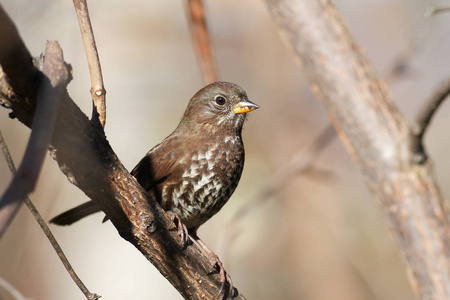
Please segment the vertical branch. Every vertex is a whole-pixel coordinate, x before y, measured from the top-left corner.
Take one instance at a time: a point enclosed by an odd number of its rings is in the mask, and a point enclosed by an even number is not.
[[[90,90],[94,106],[92,118],[94,119],[98,118],[103,128],[106,122],[106,91],[104,88],[103,80],[99,58],[97,49],[91,24],[86,0],[73,0],[79,23],[87,58],[88,62],[91,81],[91,90]]]
[[[187,0],[187,17],[189,21],[189,28],[194,45],[195,52],[199,63],[204,85],[217,81],[218,77],[216,67],[214,61],[213,52],[210,39],[203,2],[202,0]]]

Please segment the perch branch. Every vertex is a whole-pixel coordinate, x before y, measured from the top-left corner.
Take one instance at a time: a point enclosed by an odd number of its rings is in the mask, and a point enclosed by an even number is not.
[[[206,20],[206,16],[202,0],[187,0],[187,5],[186,12],[190,31],[200,69],[204,83],[207,84],[218,81],[217,71],[214,60],[210,37]]]
[[[93,100],[93,111],[92,118],[93,120],[98,119],[102,127],[104,127],[106,122],[106,89],[105,91],[103,80],[100,62],[93,32],[86,0],[73,0],[78,19],[83,41],[88,62],[91,81],[91,88],[90,92]]]
[[[104,211],[123,238],[135,246],[171,283],[185,299],[216,299],[222,285],[219,274],[211,272],[212,267],[208,259],[196,244],[191,244],[182,250],[178,235],[173,229],[173,223],[162,209],[127,171],[111,148],[104,134],[103,128],[96,122],[90,122],[65,91],[60,103],[53,135],[50,144],[50,153],[59,165],[63,173]],[[35,93],[33,89],[28,90],[23,88],[20,83],[37,86],[34,81],[22,80],[11,77],[38,72],[33,65],[29,64],[30,71],[25,68],[21,73],[13,68],[4,74],[0,71],[0,100],[3,106],[10,108],[18,119],[29,127],[36,105]],[[232,296],[224,289],[222,298],[245,299],[235,288]],[[15,90],[24,90],[24,94],[18,96]],[[24,56],[24,60],[31,61],[31,57]],[[0,13],[6,16],[0,4]],[[8,17],[7,22],[12,23]],[[11,79],[6,81],[1,78]]]
[[[65,267],[69,274],[88,300],[95,300],[100,298],[100,296],[89,292],[89,291],[73,269],[70,263],[61,248],[53,234],[32,202],[28,196],[24,198],[24,201],[30,211],[42,229],[44,233],[47,237],[55,251]],[[0,146],[7,162],[9,169],[14,176],[16,173],[16,169],[8,148],[6,143],[3,138],[1,131],[0,132]]]
[[[445,80],[440,86],[427,101],[423,104],[416,117],[415,122],[412,126],[410,134],[410,146],[413,157],[414,162],[420,164],[424,163],[427,159],[427,154],[424,148],[423,141],[424,135],[430,123],[433,116],[443,102],[450,94],[450,79]]]
[[[41,82],[41,87],[37,93],[37,104],[33,122],[31,135],[21,165],[0,201],[0,239],[17,213],[25,197],[34,190],[47,150],[52,134],[58,108],[58,104],[69,80],[69,73],[64,63],[62,56],[62,52],[58,52],[59,46],[57,47],[50,42],[47,45],[43,67],[43,73],[52,80],[49,81],[44,78]]]
[[[309,0],[265,0],[266,4],[284,39],[296,55],[310,84],[312,90],[326,108],[340,138],[365,177],[367,184],[382,208],[388,221],[392,234],[403,257],[411,285],[416,295],[422,299],[446,300],[450,298],[450,240],[448,218],[449,208],[437,184],[434,179],[435,175],[430,161],[421,165],[411,164],[411,152],[408,144],[409,126],[392,102],[389,92],[375,71],[340,14],[331,1]]]

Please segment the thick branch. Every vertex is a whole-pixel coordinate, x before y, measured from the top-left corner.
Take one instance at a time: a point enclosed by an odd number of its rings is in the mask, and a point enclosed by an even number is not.
[[[297,56],[314,93],[324,105],[341,139],[366,178],[366,182],[384,211],[393,235],[404,258],[411,285],[418,296],[423,299],[450,299],[450,247],[449,226],[447,218],[449,212],[448,207],[434,179],[434,173],[430,162],[419,166],[411,163],[411,153],[408,146],[408,124],[393,105],[388,90],[376,73],[339,13],[330,1],[308,0],[266,0],[267,5],[283,36]]]
[[[208,259],[196,245],[189,245],[185,250],[179,247],[177,233],[171,230],[173,224],[165,213],[128,172],[114,153],[105,137],[102,129],[96,121],[91,123],[65,92],[59,107],[55,128],[51,142],[51,153],[58,163],[61,169],[72,183],[79,187],[86,195],[97,203],[111,220],[121,236],[138,248],[146,258],[152,262],[158,269],[186,299],[216,299],[221,286],[218,274],[209,274],[212,268]],[[29,127],[36,104],[35,90],[22,87],[19,82],[24,82],[31,86],[35,85],[25,80],[19,80],[13,76],[23,76],[22,72],[8,72],[4,69],[7,76],[15,85],[5,85],[5,80],[0,80],[0,100],[6,106],[11,108],[17,117]],[[7,97],[17,89],[23,90],[26,94]],[[24,68],[23,73],[37,73],[33,65],[29,65],[30,70]],[[5,78],[5,74],[0,73],[0,79]],[[235,299],[244,299],[239,294]],[[23,57],[31,62],[31,57]],[[4,14],[0,5],[0,13]]]

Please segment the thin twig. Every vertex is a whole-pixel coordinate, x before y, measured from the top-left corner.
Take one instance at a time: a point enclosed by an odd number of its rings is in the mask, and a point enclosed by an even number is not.
[[[98,118],[103,128],[105,126],[106,118],[106,91],[104,86],[101,68],[99,57],[91,24],[86,0],[73,0],[79,23],[87,58],[88,62],[91,81],[91,90],[90,90],[94,106],[92,117],[94,119]]]
[[[5,158],[11,173],[15,175],[16,173],[16,169],[13,161],[6,143],[4,140],[4,139],[2,134],[0,130],[0,147]]]
[[[31,135],[21,164],[18,171],[0,201],[0,238],[2,237],[8,226],[14,218],[22,204],[23,199],[34,190],[47,150],[53,132],[53,128],[56,118],[59,101],[65,89],[69,79],[69,73],[62,58],[62,52],[58,53],[52,42],[48,42],[45,55],[45,59],[43,72],[51,79],[51,83],[47,78],[43,77],[41,82],[41,86],[37,96],[38,100],[33,122]]]
[[[207,25],[204,7],[202,0],[187,0],[187,7],[186,12],[189,23],[189,28],[194,45],[195,50],[200,67],[201,72],[204,84],[208,84],[218,80],[217,70],[215,65],[211,43]]]
[[[80,289],[86,297],[87,299],[92,300],[101,298],[96,294],[90,293],[86,286],[84,284],[73,269],[70,263],[61,248],[51,231],[36,208],[28,196],[23,199],[25,203],[34,217],[37,221],[53,247],[69,274]],[[16,169],[8,148],[6,143],[3,138],[1,131],[0,132],[0,146],[7,162],[9,169],[14,176],[16,173]]]
[[[90,292],[78,276],[74,270],[54,236],[45,222],[30,199],[27,196],[24,200],[26,205],[41,227],[54,249],[72,279],[76,284],[88,300],[95,300],[101,297],[97,294]]]
[[[439,7],[429,6],[431,7],[427,7],[424,14],[425,17],[432,17],[440,13],[448,12],[450,11],[450,7]]]
[[[427,154],[424,148],[423,142],[423,138],[426,131],[430,123],[432,118],[439,107],[443,102],[450,94],[450,79],[448,79],[442,83],[429,99],[425,101],[418,113],[415,119],[415,122],[411,128],[410,137],[410,149],[413,155],[413,159],[415,163],[422,164],[426,162],[427,158]]]
[[[320,133],[306,151],[300,152],[295,156],[283,167],[278,170],[270,179],[264,189],[260,192],[237,211],[225,227],[226,229],[221,236],[218,247],[223,256],[225,255],[238,234],[238,228],[243,218],[256,208],[260,208],[265,203],[282,190],[298,176],[311,169],[314,162],[321,153],[336,136],[335,130],[332,124],[328,124],[326,128]]]

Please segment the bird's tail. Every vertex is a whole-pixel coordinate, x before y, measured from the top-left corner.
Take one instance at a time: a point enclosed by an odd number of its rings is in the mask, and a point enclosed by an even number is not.
[[[101,211],[97,204],[92,201],[87,201],[89,202],[84,203],[65,212],[51,219],[50,222],[51,223],[59,225],[70,225],[79,220],[85,217],[95,213]]]

